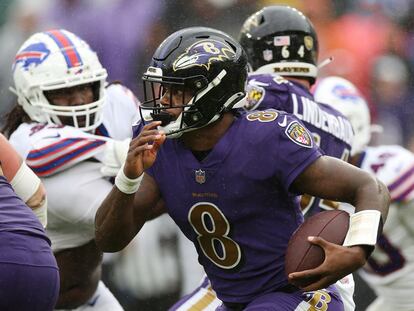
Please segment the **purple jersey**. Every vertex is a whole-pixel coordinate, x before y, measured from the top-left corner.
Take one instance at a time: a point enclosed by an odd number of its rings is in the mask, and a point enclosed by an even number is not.
[[[287,80],[278,75],[264,74],[250,74],[247,88],[248,92],[249,106],[256,110],[265,110],[270,108],[288,112],[293,114],[301,120],[306,127],[311,131],[315,141],[327,155],[338,158],[344,158],[350,152],[353,134],[352,127],[349,121],[340,112],[329,106],[324,104],[314,102],[313,95],[303,86]]]
[[[312,133],[314,140],[320,147],[325,154],[340,159],[347,160],[350,152],[353,135],[352,126],[345,116],[333,108],[327,105],[315,102],[313,96],[308,89],[297,83],[289,81],[278,75],[274,74],[253,74],[249,74],[249,79],[247,88],[248,94],[248,108],[252,109],[265,110],[271,108],[292,113],[302,121],[306,127]],[[302,202],[303,212],[308,216],[325,209],[330,209],[339,207],[337,203],[308,196],[305,196]]]
[[[25,203],[16,195],[11,186],[3,176],[0,176],[0,231],[18,232],[40,237],[47,241],[50,245],[50,241],[47,237],[40,222],[35,215]]]
[[[195,310],[216,311],[253,310],[279,311],[284,310],[309,310],[344,311],[344,304],[338,291],[334,285],[332,285],[325,289],[310,292],[296,291],[291,292],[287,291],[280,291],[263,294],[247,304],[239,304],[236,306],[226,306],[217,298],[215,293],[206,275],[199,286],[191,293],[183,297],[167,311],[178,311]]]
[[[59,289],[59,272],[55,258],[52,253],[50,242],[45,233],[41,224],[35,215],[25,203],[16,195],[11,186],[4,177],[0,175],[0,273],[1,277],[0,288],[0,310],[32,310],[36,311],[45,310],[52,310],[58,297]]]
[[[199,261],[203,266],[219,298],[225,302],[248,303],[259,295],[277,290],[287,285],[284,267],[284,255],[290,236],[303,220],[297,196],[289,191],[289,187],[298,175],[321,155],[310,134],[295,116],[274,110],[266,110],[237,115],[233,124],[208,155],[200,163],[179,139],[167,139],[159,151],[155,163],[147,172],[154,177],[171,216],[187,237],[195,243],[199,256]]]

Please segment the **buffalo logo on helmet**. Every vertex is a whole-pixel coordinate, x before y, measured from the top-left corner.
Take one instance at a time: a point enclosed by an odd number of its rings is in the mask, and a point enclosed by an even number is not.
[[[211,39],[204,39],[196,42],[186,49],[185,53],[181,54],[173,63],[173,70],[176,71],[193,67],[198,66],[204,67],[209,70],[212,63],[216,61],[230,60],[230,59],[234,58],[235,54],[231,47],[227,44],[223,42]]]
[[[344,100],[356,101],[360,99],[360,95],[359,95],[357,90],[351,89],[344,86],[340,84],[337,84],[332,90],[332,92],[335,96]]]
[[[303,147],[311,148],[313,145],[313,141],[310,134],[309,133],[303,125],[296,121],[292,121],[287,127],[285,132],[290,139],[291,140],[295,143]]]
[[[50,55],[50,51],[43,42],[31,44],[27,46],[27,47],[20,51],[18,53],[15,57],[15,60],[13,66],[13,71],[18,63],[22,63],[22,68],[27,71],[31,65],[36,66],[42,63]]]

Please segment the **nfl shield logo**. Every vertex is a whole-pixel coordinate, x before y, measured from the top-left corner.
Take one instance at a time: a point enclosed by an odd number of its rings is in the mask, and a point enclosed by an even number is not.
[[[271,61],[273,58],[273,54],[272,50],[267,49],[263,51],[263,59],[266,61]]]
[[[205,171],[204,171],[200,169],[195,171],[195,181],[200,184],[204,184],[206,180],[206,178]]]

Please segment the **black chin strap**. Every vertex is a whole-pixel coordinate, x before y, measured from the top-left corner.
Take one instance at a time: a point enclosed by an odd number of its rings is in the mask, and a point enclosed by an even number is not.
[[[173,116],[166,112],[162,111],[161,111],[157,113],[150,113],[151,116],[154,121],[162,121],[161,126],[165,126],[169,124],[169,123],[173,121]]]

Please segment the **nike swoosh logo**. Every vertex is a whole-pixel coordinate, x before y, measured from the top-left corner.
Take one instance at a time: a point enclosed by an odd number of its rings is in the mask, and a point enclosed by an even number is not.
[[[61,136],[61,134],[59,133],[55,134],[57,135],[53,135],[44,137],[45,139],[50,138],[60,138]]]
[[[101,295],[97,295],[97,296],[92,299],[93,300],[88,301],[87,305],[88,304],[90,306],[95,306],[96,303],[100,296]]]
[[[286,127],[287,123],[287,118],[285,115],[284,118],[282,122],[278,122],[278,125],[282,127]]]
[[[247,83],[252,84],[258,86],[269,86],[269,84],[267,83],[263,83],[265,82],[257,81],[256,79],[252,79]]]

